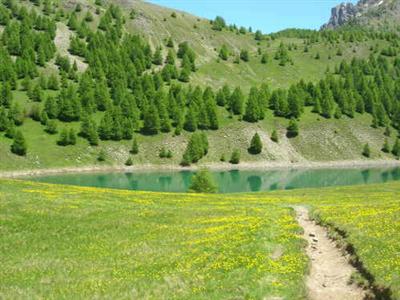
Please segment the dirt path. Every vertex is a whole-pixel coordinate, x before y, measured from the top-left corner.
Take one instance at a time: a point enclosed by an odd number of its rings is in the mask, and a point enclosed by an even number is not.
[[[310,274],[308,275],[306,283],[310,299],[315,300],[344,300],[360,300],[365,298],[365,292],[361,289],[354,285],[348,285],[348,281],[352,273],[355,269],[349,264],[347,259],[337,247],[333,241],[328,238],[326,229],[318,225],[309,219],[308,209],[302,207],[296,207],[297,219],[299,223],[304,229],[304,238],[309,242],[306,250],[311,262]]]

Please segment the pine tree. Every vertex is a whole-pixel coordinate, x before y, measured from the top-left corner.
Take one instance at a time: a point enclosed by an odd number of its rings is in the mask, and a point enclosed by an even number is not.
[[[198,124],[197,115],[197,110],[195,106],[196,105],[191,105],[188,109],[185,117],[184,128],[186,131],[193,132],[197,130]]]
[[[5,106],[6,108],[10,107],[12,102],[13,98],[11,90],[11,86],[9,82],[7,81],[1,86],[0,97],[0,105]]]
[[[299,130],[298,125],[295,119],[291,119],[287,128],[287,136],[288,138],[292,138],[296,137],[299,133]]]
[[[101,140],[110,140],[112,136],[112,132],[113,120],[110,112],[108,111],[106,111],[101,121],[98,129],[98,133]]]
[[[105,151],[102,149],[101,149],[98,155],[97,159],[99,162],[103,162],[107,160],[107,156]]]
[[[232,152],[230,160],[231,165],[232,164],[238,164],[240,163],[240,159],[241,155],[239,150],[237,149],[236,149]]]
[[[298,90],[295,86],[291,86],[289,89],[287,98],[289,113],[291,117],[295,118],[299,118],[303,112],[303,108],[304,104],[302,102],[301,96]]]
[[[192,182],[189,188],[189,192],[200,193],[214,193],[218,190],[212,178],[212,176],[210,172],[206,169],[202,169],[192,178]]]
[[[53,97],[49,96],[46,100],[44,104],[44,110],[49,118],[52,119],[54,119],[58,117],[58,108],[56,100]]]
[[[243,111],[244,97],[240,88],[241,87],[237,87],[233,92],[230,98],[229,103],[229,107],[235,115],[242,115],[243,113]]]
[[[162,147],[160,151],[159,152],[159,157],[162,158],[167,158],[168,154],[168,151],[164,148],[166,147]]]
[[[260,41],[262,40],[263,36],[261,31],[259,30],[258,29],[255,33],[255,40]]]
[[[250,147],[248,149],[249,153],[252,154],[260,154],[262,151],[263,146],[259,135],[260,134],[256,133],[255,134],[252,138],[250,143]]]
[[[384,134],[385,136],[390,137],[391,135],[391,131],[389,126],[386,126]]]
[[[157,134],[160,130],[160,120],[158,111],[155,105],[154,104],[150,104],[145,110],[143,114],[143,127],[142,129],[143,133],[151,135]]]
[[[130,153],[135,155],[139,153],[139,146],[136,138],[133,138],[132,145],[130,152]]]
[[[69,134],[67,129],[65,127],[60,133],[59,140],[58,138],[57,144],[61,146],[65,146],[69,145]]]
[[[261,113],[261,109],[262,109],[259,104],[259,94],[257,88],[253,87],[252,87],[249,94],[248,101],[247,101],[245,113],[243,119],[249,122],[256,122],[260,119]]]
[[[174,43],[171,36],[170,38],[169,36],[168,42],[167,40],[166,46],[170,48],[174,48]]]
[[[153,64],[158,65],[162,65],[163,61],[162,53],[162,49],[160,47],[158,48],[157,48],[153,56]]]
[[[366,144],[365,144],[363,148],[362,155],[368,158],[372,155],[371,154],[370,148],[368,143]]]
[[[400,140],[397,138],[395,143],[392,149],[392,154],[397,157],[400,157]]]
[[[226,61],[228,59],[229,53],[227,46],[224,44],[223,44],[219,52],[219,56],[222,60]]]
[[[274,129],[271,135],[271,140],[275,142],[276,143],[280,142],[279,141],[278,134],[276,130]]]
[[[36,84],[33,89],[30,97],[32,101],[37,102],[41,102],[43,100],[43,96],[42,89],[40,85],[41,84]]]
[[[386,153],[390,153],[390,147],[388,139],[385,139],[384,144],[382,148],[382,151]]]
[[[183,67],[179,76],[179,80],[182,82],[189,82],[190,80],[190,75],[191,71],[189,66],[185,65],[187,66]]]
[[[131,157],[130,157],[126,160],[125,165],[128,166],[132,166],[133,165],[133,161]]]
[[[15,125],[19,126],[23,124],[24,120],[24,112],[21,108],[18,102],[17,102],[12,105],[8,112],[8,117]]]
[[[208,141],[207,137],[204,133],[196,132],[192,134],[190,138],[182,159],[181,164],[185,166],[189,165],[192,163],[196,163],[203,157],[208,153]]]
[[[21,131],[17,130],[15,133],[13,138],[14,138],[13,142],[11,146],[11,152],[20,156],[22,156],[26,155],[27,151],[27,147],[25,139]]]
[[[50,134],[56,134],[57,132],[57,124],[55,120],[49,120],[46,125],[45,131]]]
[[[8,126],[9,120],[7,116],[6,110],[1,106],[0,107],[0,132],[6,130]]]
[[[7,128],[5,134],[6,137],[11,139],[14,138],[16,131],[15,127],[15,123],[11,120],[9,120],[7,126]]]
[[[75,135],[75,130],[72,128],[71,128],[68,133],[68,144],[71,145],[75,145],[77,141],[76,134]]]
[[[249,54],[248,50],[241,50],[240,55],[240,59],[244,61],[244,62],[248,62],[249,60]]]
[[[264,53],[261,58],[261,63],[263,64],[267,64],[269,60],[269,57],[267,53]]]
[[[218,16],[213,20],[212,25],[212,29],[217,31],[221,31],[226,27],[226,23],[223,17],[219,16]]]

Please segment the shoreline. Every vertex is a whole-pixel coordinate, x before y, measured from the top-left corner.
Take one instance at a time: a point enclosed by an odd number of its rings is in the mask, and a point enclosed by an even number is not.
[[[204,167],[213,171],[252,170],[260,171],[298,169],[342,169],[365,168],[394,167],[400,167],[400,160],[345,160],[343,161],[338,161],[316,162],[308,161],[292,163],[288,162],[273,162],[269,161],[259,162],[243,162],[237,165],[226,163],[205,163],[187,167],[183,167],[174,164],[168,165],[144,164],[133,166],[95,166],[69,167],[41,169],[6,171],[0,170],[0,178],[19,178],[46,175],[54,175],[80,173],[129,172],[147,172],[158,171],[163,172],[174,171],[195,171]]]

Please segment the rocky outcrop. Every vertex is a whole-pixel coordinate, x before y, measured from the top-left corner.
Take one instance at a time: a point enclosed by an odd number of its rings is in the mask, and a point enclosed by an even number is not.
[[[378,9],[382,7],[386,7],[389,3],[398,2],[398,0],[360,0],[356,5],[349,3],[343,3],[331,9],[331,16],[329,22],[323,25],[321,29],[333,29],[340,26],[345,24],[352,20],[355,20],[359,19],[368,12],[374,9]]]
[[[328,23],[327,23],[321,28],[326,29],[330,29],[335,28],[342,25],[356,17],[358,11],[356,6],[351,3],[343,3],[331,9],[331,17]]]

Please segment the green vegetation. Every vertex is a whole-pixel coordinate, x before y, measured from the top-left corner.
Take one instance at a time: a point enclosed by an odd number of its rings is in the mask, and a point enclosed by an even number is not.
[[[260,137],[258,133],[255,133],[255,134],[252,138],[250,142],[250,146],[248,149],[249,153],[254,154],[260,154],[262,151],[263,145]]]
[[[225,151],[241,150],[245,161],[269,160],[275,154],[267,152],[257,158],[244,153],[248,146],[245,141],[254,122],[266,133],[287,128],[290,141],[278,144],[282,153],[289,152],[288,147],[296,148],[297,156],[312,160],[332,160],[331,148],[327,145],[320,155],[309,151],[311,127],[320,126],[322,135],[330,135],[332,127],[341,127],[345,124],[363,125],[363,140],[357,140],[357,134],[338,131],[339,150],[350,140],[359,149],[369,140],[372,153],[382,153],[376,158],[393,159],[396,151],[380,152],[383,144],[381,129],[394,131],[387,143],[393,146],[400,126],[399,101],[399,53],[396,33],[383,31],[365,31],[357,27],[334,31],[289,30],[268,35],[226,23],[221,16],[211,22],[146,3],[138,3],[126,10],[121,6],[102,3],[79,2],[80,8],[50,1],[30,5],[30,1],[15,3],[11,1],[1,4],[2,25],[0,57],[2,61],[0,87],[0,152],[5,159],[0,162],[0,169],[21,169],[89,165],[96,164],[100,146],[107,154],[110,164],[124,165],[126,157],[114,155],[116,149],[127,155],[132,150],[134,163],[179,163],[191,133],[199,130],[206,131],[211,144],[202,161],[215,162],[219,160],[222,152],[217,142],[222,136],[229,146]],[[174,148],[174,157],[164,161],[156,154],[129,149],[129,144],[137,143],[143,149],[160,149],[160,143],[168,141]],[[25,139],[26,156],[16,157],[10,150],[15,131],[20,131]],[[338,153],[334,159],[359,159],[363,156],[358,152]],[[200,159],[185,157],[183,164],[194,163]],[[143,30],[143,22],[147,22],[144,38],[136,34]],[[60,153],[65,154],[63,159],[55,161],[51,157],[60,157]],[[233,64],[234,57],[242,60],[241,64]],[[273,133],[270,139],[277,140]],[[371,117],[370,125],[365,121]],[[242,88],[236,87],[240,81]]]
[[[2,241],[1,295],[7,299],[34,294],[47,298],[57,298],[67,293],[75,298],[96,296],[103,297],[124,297],[132,292],[132,282],[135,282],[135,293],[139,298],[180,297],[222,298],[240,295],[244,297],[259,298],[270,296],[300,299],[305,298],[304,281],[307,265],[301,231],[294,219],[293,210],[285,205],[310,205],[315,219],[333,228],[332,235],[341,238],[336,229],[347,234],[342,242],[353,246],[357,258],[374,278],[372,284],[382,290],[390,289],[395,300],[400,294],[398,254],[400,245],[397,237],[399,213],[399,183],[335,188],[299,190],[256,194],[216,195],[168,194],[73,187],[8,180],[1,180],[0,185],[2,226],[4,233]],[[172,277],[182,283],[182,289],[167,283]],[[29,247],[20,247],[21,243],[29,244]],[[51,280],[55,278],[68,278],[68,280]],[[31,268],[23,267],[29,261]],[[267,275],[270,280],[261,280]],[[48,282],[44,289],[43,280]],[[58,238],[61,231],[64,238]]]
[[[301,230],[296,223],[292,210],[281,206],[252,200],[223,198],[189,194],[134,193],[126,191],[57,186],[1,180],[0,187],[2,230],[2,243],[0,279],[0,293],[4,298],[29,297],[32,293],[45,298],[58,298],[64,295],[75,298],[90,297],[118,298],[131,297],[133,283],[135,298],[221,298],[238,297],[261,298],[268,294],[301,300],[305,295],[303,277],[307,269],[307,260],[302,248],[304,241],[300,238]],[[23,267],[29,261],[31,268]],[[20,247],[25,243],[30,247]]]

